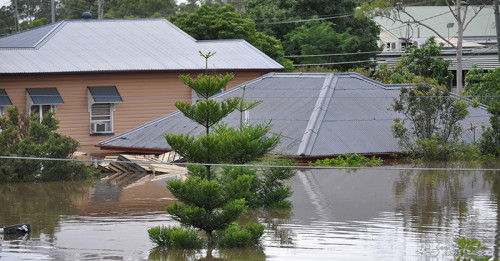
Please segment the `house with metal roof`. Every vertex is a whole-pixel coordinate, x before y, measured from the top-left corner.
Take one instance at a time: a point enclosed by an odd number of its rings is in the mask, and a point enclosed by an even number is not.
[[[399,12],[400,16],[398,20],[391,19],[384,17],[376,17],[372,20],[379,25],[381,29],[379,44],[382,49],[381,53],[377,55],[377,63],[386,63],[389,65],[395,65],[400,59],[401,55],[407,46],[414,45],[419,46],[432,36],[436,37],[436,42],[445,44],[441,56],[446,60],[450,60],[451,64],[449,70],[456,72],[456,50],[439,37],[439,35],[450,40],[454,44],[458,41],[457,22],[448,6],[407,6],[403,8],[411,17],[403,12]],[[467,21],[468,22],[474,13],[473,11],[478,11],[478,15],[471,20],[463,34],[463,50],[462,67],[465,72],[473,68],[474,63],[484,69],[494,69],[500,66],[498,55],[497,41],[494,10],[491,6],[487,6],[481,9],[477,6],[468,5]],[[414,19],[427,25],[433,29],[433,30],[413,22]]]
[[[244,98],[250,101],[261,100],[261,104],[246,112],[244,117],[251,125],[271,121],[272,127],[271,132],[282,134],[281,142],[273,153],[297,157],[322,157],[353,153],[384,156],[399,152],[398,139],[393,137],[391,129],[393,119],[400,115],[391,110],[391,105],[400,92],[400,85],[385,85],[355,73],[270,73],[222,93],[211,98],[218,100],[230,97],[242,97],[245,86]],[[101,141],[98,146],[102,149],[126,152],[162,154],[171,150],[164,137],[164,133],[199,135],[205,130],[178,111],[154,120],[111,138]],[[489,123],[489,117],[485,108],[469,108],[470,115],[460,123],[464,128],[463,140],[471,142],[481,136],[482,129],[468,130],[469,126],[480,126]],[[239,112],[234,112],[222,120],[230,126],[239,126],[241,116]]]
[[[216,52],[208,61],[209,73],[235,73],[235,78],[227,88],[231,88],[267,73],[285,70],[282,66],[244,40],[213,40],[197,41],[165,19],[87,20],[62,21],[0,38],[0,111],[3,116],[6,107],[14,105],[27,113],[35,112],[41,115],[49,110],[56,111],[55,116],[60,122],[59,132],[71,136],[80,142],[80,152],[91,154],[101,152],[95,146],[102,139],[125,131],[175,111],[174,102],[178,100],[192,101],[197,96],[179,80],[179,74],[189,74],[193,76],[205,72],[205,60],[199,53]]]

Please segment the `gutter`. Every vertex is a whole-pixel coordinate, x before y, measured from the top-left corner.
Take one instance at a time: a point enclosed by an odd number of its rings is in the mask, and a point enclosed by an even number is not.
[[[126,152],[144,154],[163,154],[172,151],[171,149],[150,148],[129,147],[113,146],[100,145],[96,145],[94,146],[100,148],[100,150],[108,150],[118,152]]]

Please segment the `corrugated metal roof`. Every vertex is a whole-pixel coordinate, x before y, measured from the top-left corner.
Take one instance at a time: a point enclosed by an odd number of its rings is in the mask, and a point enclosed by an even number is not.
[[[49,88],[26,88],[28,94],[33,102],[33,105],[46,105],[63,104],[64,102],[58,91],[56,87],[53,87]]]
[[[450,37],[457,37],[457,31],[458,25],[453,15],[447,6],[406,6],[405,10],[414,17],[417,21],[421,21],[432,28],[443,36],[448,38],[448,32],[447,23],[454,23],[454,25],[449,31]],[[493,42],[496,40],[496,32],[494,12],[492,6],[485,6],[479,13],[470,23],[464,33],[464,38],[481,38],[490,37]],[[408,34],[412,38],[427,38],[431,36],[437,36],[436,33],[423,26],[419,26],[415,24],[407,24],[403,22],[395,21],[386,18],[376,17],[373,20],[381,26],[383,30],[387,31],[399,38],[407,38]],[[468,6],[468,10],[467,22],[473,14],[472,10],[478,10],[479,6]],[[405,14],[400,12],[402,21],[411,21],[411,19]]]
[[[388,153],[399,152],[398,141],[392,135],[391,127],[397,114],[390,109],[394,98],[399,95],[399,86],[382,84],[355,73],[271,73],[241,85],[246,87],[245,98],[251,101],[259,99],[263,102],[249,112],[250,123],[254,124],[272,120],[272,133],[281,133],[282,137],[281,142],[274,152],[286,155],[299,156],[323,156],[350,153],[366,154],[373,153]],[[188,133],[194,135],[202,133],[203,129],[197,124],[184,117],[180,112],[176,112],[99,143],[102,147],[126,147],[150,149],[170,149],[163,136],[164,133]],[[469,117],[461,123],[465,128],[471,124],[479,126],[489,123],[489,117],[484,108],[471,109]],[[214,97],[214,99],[241,96],[244,91],[237,87]],[[223,120],[230,126],[238,126],[240,119],[239,113],[234,112]],[[466,133],[465,140],[471,141],[471,135]],[[476,138],[481,136],[479,127],[476,131]]]
[[[7,37],[0,37],[0,48],[34,48],[40,43],[47,37],[49,36],[51,32],[60,26],[63,22],[58,22],[38,27],[38,28],[25,31],[11,35]]]
[[[12,103],[8,95],[5,90],[6,89],[0,89],[0,106],[11,106],[12,104]]]
[[[123,101],[118,91],[115,86],[100,86],[98,87],[88,87],[90,93],[95,103],[119,103],[123,102]]]
[[[244,40],[223,40],[197,41],[165,19],[130,19],[126,20],[70,20],[0,38],[0,73],[47,73],[70,72],[125,71],[205,70],[205,59],[199,55],[198,51],[207,52],[216,52],[217,54],[209,59],[209,68],[215,70],[283,70],[282,66]]]

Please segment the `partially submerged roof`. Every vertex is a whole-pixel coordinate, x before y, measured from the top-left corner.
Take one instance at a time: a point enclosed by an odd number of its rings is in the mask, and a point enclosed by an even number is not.
[[[138,71],[170,71],[205,70],[205,60],[198,53],[216,52],[217,54],[209,59],[209,68],[215,70],[250,70],[279,71],[284,70],[282,66],[244,40],[219,40],[197,41],[165,19],[122,19],[118,20],[74,20],[62,21],[0,38],[0,74],[35,73],[103,72]]]
[[[249,120],[251,124],[261,123],[272,119],[272,133],[282,133],[281,142],[274,152],[291,156],[309,156],[314,157],[345,154],[346,153],[371,154],[388,154],[400,151],[397,140],[392,135],[391,126],[397,114],[390,109],[394,98],[398,96],[400,87],[393,85],[385,85],[355,73],[270,73],[240,86],[246,86],[244,98],[250,101],[262,100],[261,104],[249,111]],[[100,142],[99,146],[104,149],[138,152],[159,153],[171,150],[162,134],[168,133],[197,135],[203,132],[202,127],[187,118],[178,111],[106,140]],[[471,109],[469,117],[461,123],[464,127],[477,126],[488,122],[489,118],[484,108]],[[218,100],[229,97],[242,97],[243,89],[237,87],[213,97]],[[241,114],[234,112],[223,121],[231,126],[238,126]],[[465,131],[464,139],[471,142],[474,137],[471,132]],[[475,137],[480,137],[480,128],[476,128]]]
[[[443,37],[457,37],[457,30],[458,26],[456,21],[448,6],[408,6],[404,9],[417,20],[429,26],[442,35]],[[373,20],[382,27],[382,29],[388,32],[392,35],[399,38],[428,38],[431,36],[438,36],[433,32],[424,26],[420,26],[404,23],[411,20],[407,15],[400,12],[402,21],[394,21],[386,18],[376,17]],[[479,13],[470,23],[464,33],[464,38],[469,39],[489,38],[492,43],[496,43],[496,32],[494,11],[491,6],[485,6]],[[479,10],[479,6],[472,6],[468,6],[467,21],[473,16],[473,10]],[[453,27],[449,28],[449,36],[447,24],[454,23]]]

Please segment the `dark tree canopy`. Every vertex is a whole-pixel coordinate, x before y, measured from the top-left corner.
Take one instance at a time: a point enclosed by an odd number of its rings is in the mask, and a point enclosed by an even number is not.
[[[272,58],[284,65],[286,65],[283,48],[279,40],[256,30],[253,20],[247,18],[243,18],[241,14],[237,12],[233,6],[228,4],[221,5],[217,4],[212,5],[204,4],[193,13],[183,13],[170,17],[170,21],[197,40],[232,39],[244,39],[257,48]]]
[[[307,55],[311,54],[320,55],[336,54],[336,56],[296,57],[291,57],[295,63],[302,64],[311,62],[322,63],[326,67],[343,70],[358,67],[368,67],[372,64],[366,62],[375,56],[378,50],[377,41],[380,30],[373,21],[365,18],[354,18],[354,11],[358,2],[351,0],[336,0],[332,1],[322,0],[287,0],[283,1],[271,0],[250,0],[245,2],[245,15],[254,20],[258,29],[281,40],[286,48],[286,55]],[[332,47],[340,41],[342,45],[337,48]],[[354,63],[360,60],[364,63]]]

